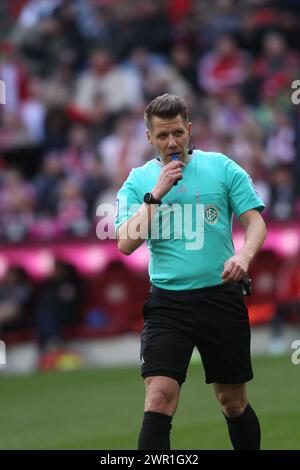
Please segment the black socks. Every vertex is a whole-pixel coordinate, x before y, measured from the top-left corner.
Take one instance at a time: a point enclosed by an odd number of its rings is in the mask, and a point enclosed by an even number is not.
[[[243,413],[239,417],[230,418],[224,415],[226,419],[228,427],[230,437],[234,450],[260,450],[260,427],[258,419],[254,411],[249,404],[248,404]]]
[[[170,433],[172,425],[171,426],[172,417],[161,413],[153,412],[149,411],[144,413],[144,417],[142,426],[138,442],[138,450],[170,450]]]
[[[232,418],[225,416],[228,427],[230,437],[234,450],[260,450],[260,427],[258,419],[254,411],[249,404],[248,404],[244,411],[240,416]],[[170,450],[170,436],[172,417],[161,413],[153,412],[149,411],[144,413],[144,418],[138,442],[138,450]]]

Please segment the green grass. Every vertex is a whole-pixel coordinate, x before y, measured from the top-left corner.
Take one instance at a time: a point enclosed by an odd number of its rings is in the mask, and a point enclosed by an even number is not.
[[[144,387],[137,368],[123,369],[94,369],[70,372],[59,372],[26,376],[0,376],[1,389],[0,414],[1,429],[0,449],[135,449],[143,412]],[[278,358],[259,358],[254,361],[255,378],[249,385],[250,401],[260,418],[262,430],[262,449],[300,449],[300,410],[299,401],[300,379],[300,366],[292,365],[289,356]],[[187,380],[182,390],[180,405],[173,422],[172,449],[231,449],[225,423],[213,394],[211,386],[205,384],[202,367],[199,363],[190,366]]]

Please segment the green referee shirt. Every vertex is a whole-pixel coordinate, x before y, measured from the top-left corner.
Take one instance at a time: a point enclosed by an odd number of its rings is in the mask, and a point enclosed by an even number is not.
[[[173,290],[180,290],[200,288],[222,284],[221,276],[225,261],[234,255],[232,236],[232,222],[233,212],[239,218],[241,214],[251,209],[264,210],[264,205],[253,185],[250,177],[240,166],[222,154],[196,150],[183,170],[183,178],[162,199],[162,204],[156,212],[147,241],[150,254],[149,268],[150,282],[157,287]],[[133,169],[117,195],[117,205],[115,225],[116,230],[137,211],[143,202],[144,193],[152,191],[163,167],[159,159],[153,159],[141,167]]]

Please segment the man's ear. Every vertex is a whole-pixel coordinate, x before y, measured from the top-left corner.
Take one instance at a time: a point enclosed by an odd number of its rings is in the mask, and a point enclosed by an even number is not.
[[[192,136],[192,124],[190,121],[187,125],[189,138]]]
[[[147,139],[150,145],[151,144],[152,146],[152,140],[151,135],[148,129],[146,129],[146,133]]]

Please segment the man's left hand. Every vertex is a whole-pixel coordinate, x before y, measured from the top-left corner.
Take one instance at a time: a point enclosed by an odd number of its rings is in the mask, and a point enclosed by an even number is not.
[[[235,281],[239,281],[247,274],[250,262],[250,257],[242,253],[239,253],[230,258],[226,261],[224,265],[224,269],[222,275],[222,279],[223,283],[231,282]]]

